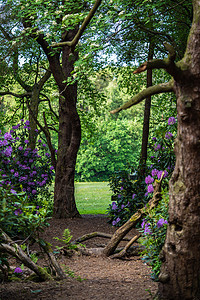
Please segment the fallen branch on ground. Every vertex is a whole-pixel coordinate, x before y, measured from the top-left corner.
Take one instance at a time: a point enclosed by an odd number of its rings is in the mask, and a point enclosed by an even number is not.
[[[95,237],[97,237],[110,238],[108,239],[112,238],[113,235],[112,234],[108,234],[100,232],[91,232],[93,233],[86,234],[76,239],[71,243],[75,244],[80,243],[87,240],[91,239]],[[129,241],[132,239],[128,238],[124,238],[123,241]]]
[[[148,213],[148,211],[152,209],[157,206],[157,205],[162,198],[161,195],[161,185],[163,177],[163,174],[160,180],[156,180],[154,187],[154,191],[152,199],[150,200],[146,206],[141,209],[140,209],[133,215],[131,217],[127,222],[118,229],[116,231],[109,242],[105,248],[104,247],[103,253],[106,257],[112,255],[120,242],[133,227]]]
[[[39,266],[31,260],[31,258],[24,252],[20,246],[16,243],[0,228],[0,235],[1,239],[0,246],[0,252],[9,254],[13,257],[17,258],[23,264],[30,269],[38,276],[41,281],[48,281],[53,279],[53,277],[43,268]],[[66,278],[65,274],[62,270],[55,258],[51,250],[49,251],[43,247],[43,248],[47,254],[55,270],[58,275],[58,278],[61,279]]]

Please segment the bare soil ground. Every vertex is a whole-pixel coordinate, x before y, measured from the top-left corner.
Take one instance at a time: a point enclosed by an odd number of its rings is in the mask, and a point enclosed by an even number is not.
[[[103,299],[108,300],[148,300],[152,299],[151,294],[155,294],[157,289],[157,283],[151,280],[150,275],[151,269],[141,261],[140,257],[132,257],[122,260],[106,258],[95,256],[76,255],[70,258],[64,256],[60,257],[59,261],[63,269],[69,269],[74,272],[75,277],[81,276],[81,282],[74,278],[71,278],[61,281],[38,283],[21,281],[1,284],[0,289],[0,300],[26,300],[32,299],[59,300],[63,300],[67,299],[74,300],[99,300]],[[101,215],[95,216],[89,215],[85,215],[78,219],[60,220],[51,219],[50,226],[45,232],[43,237],[55,246],[58,242],[52,237],[57,237],[61,238],[65,228],[69,228],[74,240],[86,233],[97,231],[111,234],[116,230],[107,223],[107,218]],[[102,238],[94,238],[83,243],[88,247],[98,247],[106,244],[109,240]],[[135,229],[129,233],[130,238],[134,235]]]

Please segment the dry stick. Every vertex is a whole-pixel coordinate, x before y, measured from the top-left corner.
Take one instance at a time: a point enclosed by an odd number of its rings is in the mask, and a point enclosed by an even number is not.
[[[87,240],[92,238],[97,237],[110,238],[108,239],[112,238],[113,235],[100,232],[91,232],[93,233],[86,234],[76,239],[72,242],[73,244],[80,243]],[[122,240],[126,241],[130,241],[132,239],[128,238],[125,238]]]
[[[128,250],[134,242],[138,240],[138,239],[141,235],[142,234],[137,234],[139,235],[134,236],[126,245],[120,252],[115,254],[110,257],[113,258],[121,258],[125,256]]]
[[[161,194],[161,185],[164,173],[164,171],[160,180],[156,180],[154,186],[154,191],[152,199],[150,200],[146,206],[139,210],[133,215],[132,215],[130,219],[115,232],[110,241],[105,248],[104,247],[103,254],[104,256],[108,256],[112,255],[120,242],[126,235],[147,213],[150,210],[157,206],[158,202],[162,199]]]

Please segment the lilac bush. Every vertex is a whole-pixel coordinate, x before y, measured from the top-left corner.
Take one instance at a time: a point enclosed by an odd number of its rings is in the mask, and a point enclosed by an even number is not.
[[[37,147],[38,148],[32,149],[29,146],[28,134],[29,128],[29,121],[21,120],[21,123],[16,125],[12,127],[11,131],[4,134],[0,133],[0,172],[2,176],[3,180],[2,184],[10,185],[12,187],[19,193],[22,189],[28,195],[28,199],[32,202],[37,203],[39,195],[46,198],[50,197],[49,188],[53,180],[54,172],[51,162],[50,155],[46,149],[46,144],[41,144],[41,140],[38,140]]]

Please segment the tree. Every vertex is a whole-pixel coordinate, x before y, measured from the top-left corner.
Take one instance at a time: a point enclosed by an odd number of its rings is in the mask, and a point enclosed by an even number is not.
[[[76,160],[81,138],[81,128],[80,121],[76,106],[77,100],[77,82],[72,76],[74,69],[74,65],[78,58],[77,45],[82,35],[101,2],[100,0],[88,2],[80,1],[62,1],[46,3],[42,1],[30,2],[25,0],[16,5],[10,0],[6,1],[6,3],[9,7],[11,12],[19,23],[18,28],[20,28],[17,42],[20,42],[22,35],[22,29],[24,30],[24,34],[31,39],[35,40],[42,49],[48,61],[51,72],[54,78],[59,91],[59,121],[58,144],[58,149],[54,196],[54,217],[59,218],[74,217],[79,216],[74,197],[74,177]],[[79,23],[83,21],[83,22],[79,29]],[[91,9],[87,16],[87,11]]]
[[[145,99],[147,95],[153,95],[172,91],[176,94],[177,100],[178,126],[177,140],[175,145],[176,163],[174,171],[169,184],[169,193],[170,197],[169,206],[169,222],[165,244],[162,251],[162,260],[163,262],[159,279],[159,299],[188,299],[198,299],[200,296],[200,286],[199,282],[200,264],[199,240],[200,230],[200,209],[199,205],[200,197],[200,180],[199,176],[200,172],[199,140],[200,132],[200,99],[199,86],[200,74],[199,70],[200,60],[200,40],[199,36],[200,4],[198,0],[193,0],[193,21],[188,38],[186,50],[183,59],[175,63],[176,54],[174,48],[168,44],[164,44],[169,53],[168,58],[162,59],[156,59],[142,64],[137,70],[137,72],[142,72],[148,69],[164,69],[173,77],[169,82],[150,87],[142,91],[121,107],[113,111],[112,113],[128,108],[136,104]]]

